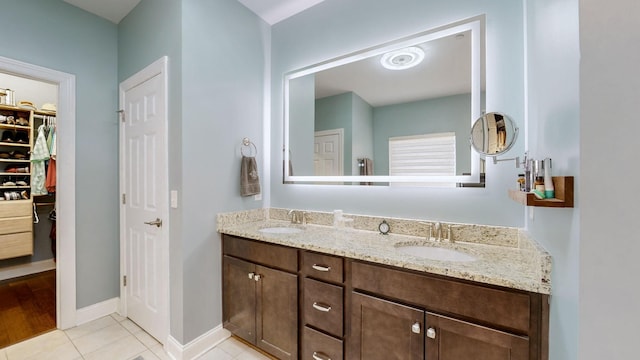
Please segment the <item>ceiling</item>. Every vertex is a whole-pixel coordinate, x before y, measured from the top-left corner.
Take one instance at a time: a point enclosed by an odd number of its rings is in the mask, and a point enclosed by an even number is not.
[[[258,15],[266,22],[272,25],[321,2],[325,0],[237,0]],[[89,12],[104,18],[114,23],[118,24],[132,9],[136,7],[141,0],[62,0],[68,3]]]

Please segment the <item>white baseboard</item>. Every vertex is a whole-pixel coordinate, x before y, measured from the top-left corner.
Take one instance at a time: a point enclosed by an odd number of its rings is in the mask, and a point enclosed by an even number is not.
[[[111,314],[118,311],[119,302],[119,298],[116,297],[108,300],[85,307],[77,310],[76,315],[76,324],[77,326],[100,318]]]
[[[164,346],[164,348],[171,358],[175,360],[190,360],[195,359],[202,355],[223,341],[231,336],[230,332],[223,328],[222,324],[202,335],[185,345],[182,344],[170,335]]]
[[[56,263],[51,259],[17,265],[4,268],[0,268],[0,281],[19,277],[56,269]]]

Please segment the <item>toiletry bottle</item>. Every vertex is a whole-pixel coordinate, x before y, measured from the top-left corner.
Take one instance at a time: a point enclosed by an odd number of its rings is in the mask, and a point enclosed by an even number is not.
[[[525,162],[525,191],[529,193],[532,189],[533,181],[532,175],[533,173],[532,169],[533,161],[530,159],[526,159]]]
[[[552,162],[551,158],[547,158],[543,161],[544,171],[544,182],[545,194],[545,198],[555,198],[555,191],[552,178],[552,172],[551,170],[552,166]]]
[[[525,174],[519,174],[518,177],[518,181],[517,179],[518,185],[518,189],[521,191],[525,191]]]

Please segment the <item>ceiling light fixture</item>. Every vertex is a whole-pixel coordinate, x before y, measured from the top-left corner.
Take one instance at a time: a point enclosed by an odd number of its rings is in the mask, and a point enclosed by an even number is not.
[[[420,48],[414,46],[392,51],[384,54],[381,59],[381,63],[386,69],[395,70],[402,70],[410,68],[415,66],[421,63],[424,59],[425,55],[424,51]]]

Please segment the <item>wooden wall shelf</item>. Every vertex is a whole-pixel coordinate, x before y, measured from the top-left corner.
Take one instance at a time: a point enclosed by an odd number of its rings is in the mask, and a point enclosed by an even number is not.
[[[527,193],[522,191],[509,189],[508,192],[510,198],[515,201],[524,205],[529,206],[547,207],[570,208],[574,207],[574,176],[559,176],[551,178],[553,179],[555,194],[555,198],[551,199],[538,199],[531,193]]]

